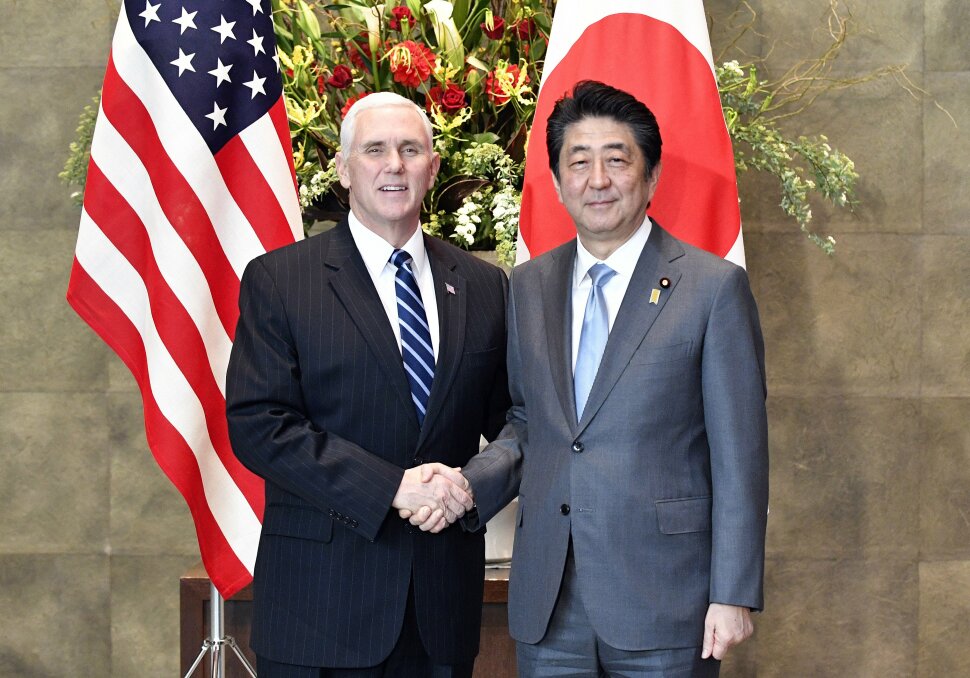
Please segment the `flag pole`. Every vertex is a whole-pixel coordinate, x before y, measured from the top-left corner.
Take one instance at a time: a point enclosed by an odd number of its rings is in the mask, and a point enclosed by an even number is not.
[[[243,654],[234,638],[225,634],[224,623],[224,600],[216,587],[210,582],[209,636],[203,640],[201,650],[184,678],[190,678],[201,664],[204,657],[209,654],[210,678],[226,678],[224,646],[228,646],[234,653],[243,667],[252,678],[256,678],[255,670]]]

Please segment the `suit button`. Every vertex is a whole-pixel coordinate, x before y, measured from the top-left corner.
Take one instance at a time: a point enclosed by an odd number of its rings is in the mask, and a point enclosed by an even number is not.
[[[568,515],[570,512],[570,506],[567,504],[562,504],[560,508],[560,512],[564,515]]]
[[[578,441],[573,443],[572,447],[572,451],[575,453],[582,453],[584,450],[584,444]]]
[[[415,457],[413,461],[414,466],[418,466],[422,465],[427,462],[424,458],[420,457]]]
[[[332,509],[331,508],[328,512],[328,515],[332,518],[334,518],[336,516],[336,512]]]

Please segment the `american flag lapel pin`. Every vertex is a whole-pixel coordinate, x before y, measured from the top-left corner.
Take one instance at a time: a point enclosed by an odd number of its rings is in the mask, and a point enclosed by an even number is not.
[[[452,295],[456,295],[456,291],[455,287],[450,284],[446,283],[446,285],[445,285],[447,293]]]

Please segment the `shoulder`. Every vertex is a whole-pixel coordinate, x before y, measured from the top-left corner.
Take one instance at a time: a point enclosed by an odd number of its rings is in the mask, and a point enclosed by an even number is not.
[[[726,280],[747,278],[745,269],[732,262],[686,242],[674,236],[660,226],[657,222],[653,222],[653,228],[655,232],[651,234],[649,242],[654,242],[661,252],[662,256],[686,272],[702,280],[708,280],[718,284]]]
[[[436,263],[456,272],[467,279],[474,281],[481,281],[504,286],[507,277],[505,271],[497,266],[456,246],[434,237],[426,235],[424,241],[428,254]]]

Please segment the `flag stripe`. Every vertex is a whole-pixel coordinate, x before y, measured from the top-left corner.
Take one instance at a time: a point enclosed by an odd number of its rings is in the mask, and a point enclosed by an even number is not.
[[[73,308],[121,358],[135,377],[143,397],[147,437],[150,449],[161,469],[186,500],[197,527],[200,548],[208,569],[211,562],[219,562],[218,567],[213,567],[208,571],[216,586],[227,598],[247,584],[251,577],[251,571],[234,555],[204,499],[202,480],[196,460],[177,432],[164,418],[160,416],[147,380],[146,356],[138,332],[129,320],[75,259],[71,276],[71,286],[67,298]]]
[[[130,164],[127,170],[137,172],[125,180],[134,193],[145,193],[143,186],[153,186],[153,203],[158,205],[162,214],[142,214],[143,220],[150,228],[157,222],[175,231],[187,249],[183,256],[195,259],[202,273],[216,312],[229,338],[233,335],[238,316],[237,299],[238,277],[226,257],[217,238],[209,216],[180,172],[171,162],[156,133],[152,118],[138,99],[118,76],[113,66],[113,59],[109,59],[104,86],[112,88],[113,96],[102,102],[102,111],[116,133],[110,137],[113,144],[103,152],[92,143],[92,158],[98,150],[98,162],[105,168],[116,163],[118,158],[128,156]],[[115,176],[111,182],[116,183],[123,178]],[[129,147],[127,153],[121,149],[121,144]]]
[[[240,463],[232,452],[225,416],[225,397],[223,393],[226,364],[214,368],[210,363],[207,349],[194,323],[161,274],[143,226],[135,213],[102,174],[96,164],[92,163],[88,172],[87,189],[98,196],[98,200],[89,202],[86,208],[87,214],[109,241],[138,273],[144,282],[149,299],[151,318],[166,348],[196,395],[203,409],[206,428],[216,453],[235,483],[240,487],[255,512],[262,511],[261,481]]]
[[[167,154],[193,190],[209,215],[219,215],[213,222],[215,233],[238,278],[251,259],[265,251],[246,218],[233,200],[211,153],[155,68],[154,64],[135,39],[123,10],[115,34],[112,50],[115,66],[120,76],[150,113],[159,138]]]
[[[258,177],[267,184],[274,197],[278,210],[279,220],[271,223],[264,223],[254,220],[243,205],[243,209],[267,250],[273,249],[302,236],[302,222],[299,216],[299,206],[295,189],[291,154],[284,152],[283,142],[289,147],[288,127],[286,137],[281,141],[274,118],[281,118],[286,125],[285,109],[281,98],[268,113],[240,133],[239,137],[249,152],[251,160],[258,169]]]
[[[289,227],[281,207],[272,189],[260,172],[240,135],[229,141],[214,157],[226,181],[228,189],[257,234],[263,246],[268,250],[283,244],[281,236],[289,238]]]
[[[150,177],[140,159],[114,127],[108,117],[102,115],[97,124],[92,141],[92,161],[132,208],[146,228],[148,236],[164,276],[194,320],[208,346],[213,346],[212,355],[221,357],[219,363],[227,364],[229,347],[218,345],[228,340],[238,314],[237,308],[232,318],[225,318],[218,312],[211,294],[211,288],[197,260],[168,220],[159,203],[156,192],[145,191],[143,187],[150,184]],[[233,286],[238,289],[238,280],[232,280]]]
[[[247,534],[255,533],[258,539],[260,523],[252,508],[221,462],[213,447],[204,424],[204,414],[201,403],[166,349],[149,313],[144,312],[149,308],[148,292],[139,274],[113,245],[84,211],[82,215],[76,254],[78,263],[132,324],[141,340],[145,357],[141,388],[150,390],[157,406],[157,414],[149,412],[146,405],[146,417],[155,416],[166,419],[178,433],[198,462],[205,498],[224,535],[238,555],[250,551],[244,542]],[[137,355],[138,349],[129,345],[127,351],[129,355]]]

